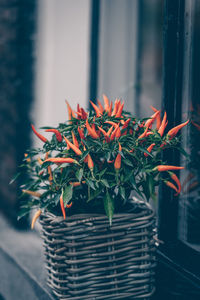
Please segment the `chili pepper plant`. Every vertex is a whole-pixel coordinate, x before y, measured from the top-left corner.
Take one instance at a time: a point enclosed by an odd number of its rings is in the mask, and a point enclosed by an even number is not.
[[[166,111],[161,119],[161,111],[152,107],[152,114],[149,118],[139,119],[124,110],[124,103],[117,98],[113,104],[104,94],[104,105],[98,101],[98,105],[91,102],[92,110],[86,111],[78,105],[75,112],[67,102],[68,112],[68,122],[59,124],[57,128],[47,127],[41,129],[39,133],[32,124],[33,133],[41,140],[41,148],[27,150],[23,163],[20,167],[22,173],[26,172],[28,180],[21,186],[22,192],[22,197],[26,194],[30,195],[29,201],[22,202],[20,217],[24,215],[34,208],[38,208],[32,222],[32,228],[36,220],[42,212],[49,211],[57,215],[62,215],[64,219],[73,214],[86,213],[105,213],[108,217],[111,225],[113,213],[123,212],[130,198],[134,193],[145,201],[156,198],[155,188],[162,180],[178,195],[181,191],[181,184],[175,172],[184,167],[168,165],[162,159],[162,153],[168,148],[179,148],[179,140],[177,134],[181,128],[188,124],[189,120],[165,132],[168,121]],[[45,131],[53,134],[48,140],[44,135]]]

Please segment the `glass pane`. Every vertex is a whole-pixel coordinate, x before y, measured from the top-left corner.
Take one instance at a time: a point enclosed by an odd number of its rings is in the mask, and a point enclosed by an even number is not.
[[[161,0],[103,0],[101,1],[100,20],[99,77],[98,96],[101,100],[103,92],[113,101],[117,97],[121,97],[125,102],[125,108],[134,113],[139,117],[145,117],[152,113],[152,111],[149,106],[152,105],[160,108],[161,104],[162,80],[162,33],[163,11],[163,1]]]
[[[181,174],[182,192],[179,203],[179,232],[178,230],[179,239],[188,244],[193,248],[199,251],[200,249],[200,236],[199,232],[200,224],[200,86],[199,82],[200,74],[200,62],[199,58],[200,48],[200,2],[196,1],[194,7],[191,7],[189,1],[186,4],[187,6],[189,2],[189,11],[194,11],[194,15],[190,14],[191,20],[188,27],[186,25],[187,36],[190,36],[192,40],[186,40],[186,51],[188,54],[184,65],[186,69],[185,72],[190,71],[185,76],[186,81],[185,82],[183,98],[183,122],[187,117],[191,119],[190,125],[186,127],[182,133],[183,146],[189,154],[189,161],[182,160],[182,164],[185,165],[185,170]],[[193,27],[193,30],[189,29]],[[189,66],[187,71],[187,65]]]

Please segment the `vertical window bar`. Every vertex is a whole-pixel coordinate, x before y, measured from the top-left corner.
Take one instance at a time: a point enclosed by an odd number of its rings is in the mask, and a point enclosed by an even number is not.
[[[94,102],[96,102],[97,93],[98,89],[98,62],[99,56],[98,58],[99,42],[99,30],[100,10],[100,0],[92,0],[91,5],[91,28],[90,49],[90,61],[89,82],[89,99],[93,101]],[[91,104],[89,104],[90,109],[91,108]]]
[[[182,89],[184,52],[183,48],[184,42],[184,24],[185,2],[184,0],[165,0],[164,7],[164,17],[163,40],[164,44],[163,69],[163,111],[166,110],[168,118],[168,128],[172,128],[175,124],[180,122],[181,116]],[[160,191],[159,212],[159,235],[160,239],[170,241],[175,241],[177,237],[177,227],[178,205],[178,201],[173,199],[173,192],[168,189],[165,185],[161,185]],[[165,151],[164,160],[172,164],[179,165],[179,155],[175,152],[171,152]]]
[[[142,62],[142,34],[143,14],[143,9],[144,3],[143,5],[143,0],[138,0],[137,3],[137,38],[136,60],[136,71],[135,90],[135,97],[134,101],[135,101],[134,105],[135,109],[135,113],[139,118],[140,114],[140,104],[141,86],[141,79],[142,73],[141,75],[142,70],[141,66]]]

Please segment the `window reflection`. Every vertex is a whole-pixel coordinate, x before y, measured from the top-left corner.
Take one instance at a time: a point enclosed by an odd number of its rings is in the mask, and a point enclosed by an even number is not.
[[[182,195],[179,202],[179,239],[188,244],[193,248],[199,251],[200,247],[200,236],[199,232],[200,224],[200,86],[199,82],[200,74],[200,62],[199,58],[200,48],[200,4],[197,0],[194,11],[193,36],[191,46],[192,62],[191,67],[190,80],[189,93],[192,100],[186,99],[184,100],[183,105],[189,109],[189,116],[191,120],[190,125],[183,133],[183,145],[189,154],[189,161],[185,163],[185,170],[181,173],[182,189]]]

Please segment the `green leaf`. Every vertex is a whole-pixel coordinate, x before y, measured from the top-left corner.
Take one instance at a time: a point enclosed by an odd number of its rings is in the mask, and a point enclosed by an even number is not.
[[[87,203],[88,202],[92,200],[98,196],[101,192],[103,190],[99,189],[101,190],[97,190],[93,191],[95,190],[89,190],[91,191],[87,194],[89,194],[88,197]]]
[[[114,212],[114,202],[112,198],[111,198],[109,193],[108,192],[107,190],[106,193],[106,194],[104,198],[104,207],[107,217],[108,215],[110,226],[112,225],[112,219]]]
[[[79,182],[81,182],[83,174],[83,169],[82,168],[78,170],[77,170],[76,174],[75,174],[77,179],[78,179]]]
[[[19,177],[21,173],[19,171],[11,180],[9,183],[10,184],[14,183],[18,177]]]
[[[131,161],[127,159],[126,159],[122,161],[124,162],[122,163],[124,163],[129,166],[133,167],[133,165]]]
[[[124,187],[120,186],[119,189],[121,197],[125,200],[126,200],[125,189]]]
[[[108,188],[110,187],[109,183],[108,182],[106,179],[102,179],[101,181],[103,184],[104,185]]]
[[[86,182],[88,186],[90,186],[93,190],[97,190],[96,189],[93,182],[91,180],[87,179],[86,178]]]
[[[17,220],[19,220],[23,217],[27,215],[30,211],[30,207],[24,207],[22,208],[21,208],[18,214]]]
[[[64,205],[65,207],[67,203],[68,204],[72,198],[73,192],[73,187],[74,186],[70,185],[66,187],[63,192],[63,199]]]

